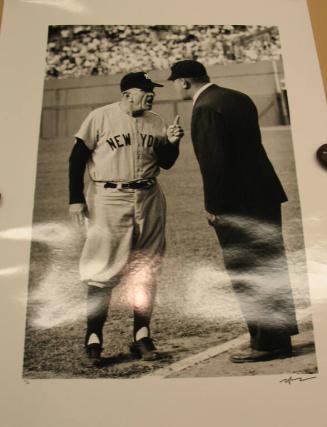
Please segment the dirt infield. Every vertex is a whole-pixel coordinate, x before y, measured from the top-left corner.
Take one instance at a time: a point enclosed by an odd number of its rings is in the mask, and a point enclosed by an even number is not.
[[[269,361],[251,363],[237,364],[231,362],[230,357],[233,353],[249,346],[249,336],[247,332],[234,339],[207,349],[193,356],[188,357],[151,373],[148,377],[155,378],[209,377],[220,376],[274,375],[281,374],[308,374],[312,375],[317,373],[317,366],[311,316],[311,312],[310,308],[298,311],[299,335],[294,336],[292,339],[293,350],[292,357],[282,358]]]
[[[300,377],[305,379],[308,374],[311,377],[317,373],[317,368],[315,354],[314,340],[311,326],[308,331],[304,325],[301,333],[293,339],[293,357],[277,359],[263,362],[236,364],[231,362],[229,358],[231,351],[228,351],[204,362],[190,367],[180,372],[166,376],[166,378],[213,377],[222,376],[220,377],[241,376],[268,375],[282,375],[286,380],[291,374],[295,379]]]
[[[40,142],[35,199],[34,221],[26,331],[24,369],[24,378],[134,378],[145,375],[186,357],[237,337],[246,331],[238,306],[223,268],[215,235],[205,222],[201,181],[189,139],[187,136],[182,145],[180,158],[172,170],[161,174],[160,182],[166,195],[168,207],[167,222],[167,253],[163,263],[152,324],[152,334],[165,357],[151,364],[132,359],[127,350],[132,336],[132,312],[129,305],[126,283],[122,283],[114,291],[109,313],[109,319],[104,330],[105,349],[103,366],[99,369],[89,369],[84,366],[82,348],[84,335],[85,287],[79,283],[77,267],[84,236],[72,228],[67,215],[67,163],[72,141],[62,140],[44,140]],[[290,275],[297,308],[308,307],[309,301],[299,202],[296,181],[290,130],[286,128],[268,129],[263,132],[264,144],[289,196],[289,201],[284,207],[284,234],[290,267]]]

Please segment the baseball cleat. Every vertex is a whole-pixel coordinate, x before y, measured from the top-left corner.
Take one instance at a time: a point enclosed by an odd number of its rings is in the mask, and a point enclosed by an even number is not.
[[[160,357],[158,352],[154,344],[152,339],[149,337],[145,337],[141,339],[132,343],[130,347],[130,350],[133,355],[146,361],[152,361],[157,359]]]
[[[99,365],[101,361],[101,356],[102,348],[100,344],[94,343],[86,346],[85,351],[86,351],[87,361],[88,366],[90,367]]]

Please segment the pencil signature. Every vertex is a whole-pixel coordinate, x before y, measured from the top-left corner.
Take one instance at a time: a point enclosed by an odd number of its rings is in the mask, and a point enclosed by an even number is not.
[[[294,381],[303,382],[317,378],[318,377],[312,376],[314,377],[301,378],[303,377],[297,377],[293,378],[293,376],[290,376],[290,377],[282,379],[280,382],[281,383],[285,383],[291,385]]]

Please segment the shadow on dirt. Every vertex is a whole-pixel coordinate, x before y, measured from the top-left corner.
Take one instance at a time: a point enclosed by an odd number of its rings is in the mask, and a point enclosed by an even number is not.
[[[98,365],[98,367],[108,367],[114,365],[128,363],[138,362],[143,363],[141,362],[148,363],[130,354],[119,353],[119,354],[108,357],[103,357]],[[172,355],[168,353],[166,353],[160,352],[160,354],[158,358],[153,362],[157,362],[161,364],[170,363],[172,360]]]
[[[99,363],[99,367],[106,367],[119,364],[132,362],[134,359],[132,355],[121,353],[119,353],[119,354],[108,357],[105,357],[101,358],[101,362]]]
[[[315,345],[313,341],[308,341],[310,342],[305,342],[297,345],[293,345],[293,357],[301,356],[306,354],[315,353]]]

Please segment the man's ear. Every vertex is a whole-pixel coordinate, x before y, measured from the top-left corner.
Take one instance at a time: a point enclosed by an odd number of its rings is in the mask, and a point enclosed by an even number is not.
[[[132,102],[132,98],[130,93],[128,91],[124,91],[126,92],[123,92],[122,96],[123,94],[123,96],[127,101],[131,103]]]
[[[184,78],[182,78],[181,81],[182,81],[182,85],[183,89],[190,89],[191,85],[189,81],[188,81]]]

